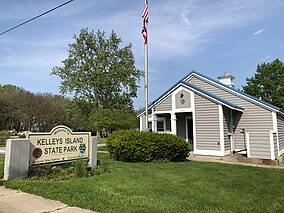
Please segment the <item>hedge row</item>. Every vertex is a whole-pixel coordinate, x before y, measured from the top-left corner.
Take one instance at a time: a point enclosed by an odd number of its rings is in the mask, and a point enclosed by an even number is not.
[[[111,157],[118,161],[133,162],[140,162],[163,161],[171,161],[175,162],[184,161],[188,155],[189,151],[188,145],[186,141],[180,137],[169,134],[164,134],[149,132],[142,132],[134,130],[122,130],[112,133],[107,139],[107,146],[110,153]]]

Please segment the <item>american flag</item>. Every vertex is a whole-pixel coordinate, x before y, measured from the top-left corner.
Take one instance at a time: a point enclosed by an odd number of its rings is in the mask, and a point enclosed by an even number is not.
[[[142,35],[144,39],[144,44],[147,44],[147,39],[148,37],[146,25],[147,24],[143,23],[142,34]]]
[[[145,1],[145,5],[142,15],[143,22],[144,20],[147,24],[148,22],[148,0]]]
[[[144,44],[147,44],[148,35],[147,30],[147,25],[149,20],[148,11],[148,0],[145,0],[145,6],[142,14],[143,24],[142,31],[142,35],[144,39]]]

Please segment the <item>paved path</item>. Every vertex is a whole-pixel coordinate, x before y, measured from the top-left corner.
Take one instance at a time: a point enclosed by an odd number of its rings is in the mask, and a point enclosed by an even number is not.
[[[0,154],[5,154],[5,149],[7,148],[3,147],[0,147]]]
[[[202,156],[190,156],[186,158],[189,160],[195,161],[208,162],[214,162],[228,164],[233,164],[247,166],[259,167],[266,168],[280,169],[284,169],[284,166],[277,166],[269,165],[257,164],[242,162],[238,162],[223,160],[222,159],[218,157]]]
[[[106,143],[100,143],[102,144],[97,144],[97,147],[102,147],[106,146]],[[97,153],[110,153],[107,151],[97,151]]]
[[[6,189],[5,187],[1,186],[0,189],[0,212],[3,213],[59,213],[94,213],[93,211],[79,208],[77,207],[72,207],[62,203],[61,202],[43,198],[42,197],[30,194],[15,190]]]

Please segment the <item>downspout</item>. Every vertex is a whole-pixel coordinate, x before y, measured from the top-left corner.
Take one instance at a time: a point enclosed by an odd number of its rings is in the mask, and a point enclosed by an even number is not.
[[[230,114],[230,118],[231,116],[230,121],[231,119],[230,123],[229,132],[231,147],[231,152],[233,153],[235,148],[234,143],[234,124],[233,115],[233,111],[231,108]]]

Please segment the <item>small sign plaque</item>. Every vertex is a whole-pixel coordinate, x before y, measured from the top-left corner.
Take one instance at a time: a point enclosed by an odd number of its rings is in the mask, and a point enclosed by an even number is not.
[[[70,128],[61,125],[54,128],[48,133],[30,133],[28,137],[29,137],[31,143],[30,156],[30,165],[39,164],[43,164],[59,162],[68,161],[80,158],[89,158],[89,146],[91,139],[91,132],[73,132]]]

